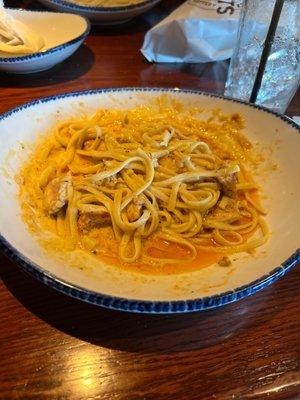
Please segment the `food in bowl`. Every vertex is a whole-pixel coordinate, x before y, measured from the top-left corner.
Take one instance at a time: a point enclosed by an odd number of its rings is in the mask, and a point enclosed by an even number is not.
[[[81,6],[94,7],[121,7],[138,4],[144,2],[144,0],[67,0],[71,3],[73,3]]]
[[[141,1],[133,0],[133,3],[129,0],[109,0],[110,2],[101,3],[99,6],[93,5],[89,2],[80,4],[66,0],[38,0],[44,5],[58,11],[75,13],[83,16],[89,19],[93,23],[103,25],[110,25],[121,24],[126,22],[139,15],[140,15],[154,7],[161,0],[147,0]]]
[[[30,54],[38,52],[43,50],[45,43],[44,38],[34,29],[27,24],[24,23],[8,13],[0,2],[0,57],[11,56],[16,56]]]
[[[259,200],[259,188],[250,172],[259,162],[260,158],[253,150],[250,142],[241,132],[244,126],[243,118],[237,113],[225,115],[217,109],[208,117],[204,116],[203,109],[197,108],[187,109],[177,101],[162,96],[155,106],[141,106],[128,109],[99,109],[93,114],[60,121],[36,143],[36,148],[19,173],[20,199],[24,221],[37,236],[46,231],[53,236],[52,247],[63,247],[66,251],[83,250],[106,263],[149,273],[179,273],[185,270],[195,270],[216,262],[226,266],[231,262],[228,256],[241,252],[252,252],[267,241],[269,235],[267,225],[263,217],[266,213]]]

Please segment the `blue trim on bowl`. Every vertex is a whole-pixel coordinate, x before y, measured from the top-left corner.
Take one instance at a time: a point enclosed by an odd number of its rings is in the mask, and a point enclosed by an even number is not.
[[[43,52],[34,53],[22,56],[10,57],[0,57],[0,63],[9,63],[29,61],[38,59],[47,56],[65,49],[70,46],[83,40],[87,37],[90,31],[91,27],[90,21],[85,17],[80,15],[79,17],[83,18],[86,23],[86,29],[82,34],[75,38],[67,42],[57,46],[51,48]],[[55,14],[55,12],[47,11],[30,11],[30,13],[51,13]],[[64,13],[67,14],[69,13]]]
[[[0,234],[0,248],[11,260],[15,262],[25,271],[43,283],[65,294],[88,303],[116,310],[140,313],[162,314],[192,312],[219,307],[236,301],[253,294],[273,283],[285,274],[300,261],[300,248],[280,265],[269,273],[246,285],[239,287],[234,290],[207,297],[177,301],[151,301],[121,298],[107,295],[88,290],[76,285],[67,282],[46,271],[23,255],[15,248]],[[271,114],[291,125],[300,133],[300,129],[299,125],[289,118],[260,106],[242,101],[218,95],[191,90],[180,90],[164,88],[137,88],[110,88],[77,92],[72,92],[65,94],[47,97],[24,104],[5,113],[0,116],[0,121],[5,119],[13,115],[18,112],[38,104],[42,104],[59,99],[71,97],[78,97],[109,92],[152,92],[187,93],[222,99],[229,101],[243,104]]]
[[[63,0],[47,0],[47,2],[55,4],[59,6],[67,7],[67,8],[71,10],[80,12],[81,11],[90,12],[94,12],[102,14],[110,12],[117,12],[133,10],[143,8],[148,5],[154,4],[162,0],[147,0],[140,3],[131,5],[114,7],[95,7],[83,6]]]

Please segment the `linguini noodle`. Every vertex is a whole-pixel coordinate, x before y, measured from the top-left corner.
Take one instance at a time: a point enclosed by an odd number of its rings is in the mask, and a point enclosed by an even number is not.
[[[250,143],[240,132],[243,127],[243,119],[237,114],[226,116],[217,111],[208,119],[202,119],[200,110],[186,110],[176,103],[165,104],[162,100],[158,107],[138,107],[130,110],[100,109],[92,115],[66,120],[56,125],[50,135],[43,139],[20,173],[20,191],[24,218],[30,226],[34,220],[38,231],[45,229],[60,237],[70,249],[82,248],[101,257],[104,251],[104,242],[117,244],[117,255],[121,263],[154,263],[158,265],[193,262],[199,253],[218,253],[222,255],[252,251],[266,242],[268,237],[268,229],[263,217],[265,212],[258,199],[258,187],[245,168],[255,162]],[[150,250],[155,244],[162,242],[185,249],[184,259],[174,255],[174,251],[164,255]]]

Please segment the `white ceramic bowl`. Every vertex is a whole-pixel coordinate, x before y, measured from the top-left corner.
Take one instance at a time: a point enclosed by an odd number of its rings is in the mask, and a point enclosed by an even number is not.
[[[21,74],[32,73],[46,70],[63,61],[74,53],[82,43],[88,34],[90,29],[89,21],[82,17],[77,15],[65,13],[46,12],[8,9],[7,12],[14,17],[27,24],[41,34],[45,41],[45,48],[40,52],[24,56],[10,57],[0,57],[0,71]]]
[[[115,309],[138,312],[165,313],[193,311],[220,306],[252,294],[273,282],[288,271],[300,258],[299,245],[300,239],[299,209],[300,187],[299,182],[300,160],[300,140],[299,127],[287,118],[256,106],[203,93],[181,90],[161,89],[123,88],[74,93],[42,99],[22,106],[0,116],[0,210],[0,246],[5,253],[41,281],[69,295],[91,303]],[[239,112],[246,118],[246,134],[252,141],[259,142],[261,146],[273,149],[271,157],[279,166],[278,170],[269,171],[258,178],[265,191],[267,198],[264,203],[269,212],[267,219],[272,234],[267,244],[258,249],[256,256],[240,254],[231,269],[214,265],[194,272],[163,276],[149,276],[98,263],[94,265],[87,256],[80,261],[81,268],[70,266],[67,258],[57,259],[44,252],[35,239],[28,231],[20,216],[20,206],[17,199],[18,188],[14,178],[20,166],[32,151],[32,145],[41,132],[46,132],[54,123],[71,115],[75,116],[85,110],[90,113],[100,107],[112,108],[119,107],[126,108],[146,103],[163,93],[169,93],[187,105],[191,106],[195,105],[206,108],[219,108],[226,113]]]
[[[147,0],[142,2],[138,4],[125,6],[115,7],[95,7],[81,6],[73,3],[69,1],[59,0],[38,0],[43,4],[55,10],[65,12],[69,12],[81,15],[89,19],[92,23],[96,24],[107,25],[112,25],[124,23],[154,7],[160,0]]]

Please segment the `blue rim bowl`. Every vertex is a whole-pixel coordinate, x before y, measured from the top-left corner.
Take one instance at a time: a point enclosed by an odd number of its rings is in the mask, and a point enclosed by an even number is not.
[[[268,273],[253,281],[246,285],[238,287],[234,290],[221,293],[217,295],[193,299],[173,301],[154,301],[130,299],[107,295],[95,292],[67,282],[50,273],[43,270],[36,264],[23,255],[15,248],[0,234],[0,248],[6,256],[16,263],[25,271],[43,283],[55,289],[60,292],[79,300],[92,304],[115,310],[130,312],[154,314],[167,314],[193,312],[215,308],[237,301],[255,293],[273,283],[283,276],[300,261],[300,249],[298,249],[287,259]],[[24,104],[5,113],[0,116],[0,121],[18,112],[38,104],[45,103],[62,98],[83,96],[93,94],[109,92],[132,91],[142,91],[149,92],[153,91],[177,93],[179,91],[185,93],[198,94],[209,97],[223,99],[231,102],[240,103],[263,111],[271,114],[291,125],[300,133],[300,127],[294,121],[287,117],[263,107],[253,104],[223,96],[194,90],[182,90],[162,88],[125,87],[123,88],[109,88],[75,92],[46,97],[30,102]]]
[[[79,16],[84,19],[87,25],[85,30],[82,34],[75,38],[69,41],[51,48],[45,51],[39,52],[34,53],[22,56],[10,57],[0,57],[0,63],[11,63],[29,61],[36,60],[61,51],[74,44],[84,40],[88,35],[90,31],[91,27],[90,21],[85,16]],[[44,13],[55,13],[52,11],[42,11]],[[41,11],[30,11],[33,12],[40,13]]]

